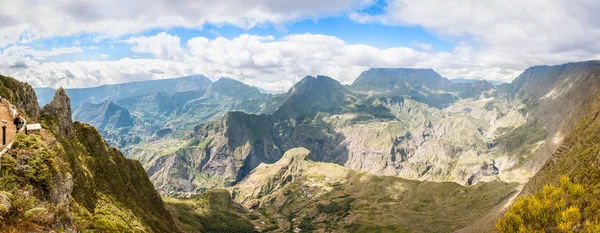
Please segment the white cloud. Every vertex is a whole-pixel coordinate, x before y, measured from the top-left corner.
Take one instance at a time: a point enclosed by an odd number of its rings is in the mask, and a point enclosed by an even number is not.
[[[430,44],[425,43],[416,41],[411,41],[410,44],[413,47],[423,51],[433,51],[434,49],[432,45]]]
[[[184,53],[180,46],[180,38],[177,36],[170,35],[164,32],[162,32],[154,36],[148,37],[132,37],[125,42],[132,45],[132,51],[136,53],[143,53],[152,54],[161,59],[172,60],[179,61],[184,58]]]
[[[50,57],[62,55],[67,54],[78,53],[84,51],[78,47],[69,47],[53,48],[50,50],[37,50],[32,48],[28,46],[12,46],[3,50],[2,55],[6,57],[22,57],[28,55],[36,59],[41,60]]]
[[[212,40],[202,37],[193,38],[187,41],[188,52],[182,50],[179,37],[160,32],[157,36],[145,37],[135,37],[126,41],[134,43],[134,51],[154,54],[157,59],[132,59],[128,58],[111,61],[87,61],[54,63],[54,62],[23,61],[26,65],[16,69],[13,63],[0,64],[0,72],[14,76],[30,83],[35,86],[45,86],[49,84],[55,86],[76,87],[93,86],[102,84],[127,82],[136,80],[174,77],[192,74],[204,74],[215,79],[221,77],[230,77],[270,91],[285,91],[300,79],[307,75],[327,75],[349,84],[363,71],[371,67],[400,67],[433,68],[441,74],[450,77],[483,78],[494,80],[511,80],[521,71],[516,69],[479,67],[473,61],[474,49],[466,45],[462,45],[450,52],[425,52],[406,47],[398,47],[383,49],[361,44],[348,44],[339,38],[323,35],[305,34],[289,35],[277,41],[271,36],[242,35],[232,39],[220,37]]]
[[[152,0],[148,1],[138,0],[94,0],[84,1],[72,0],[54,1],[21,0],[17,1],[0,1],[0,48],[18,41],[21,35],[27,34],[29,38],[47,38],[55,36],[64,36],[82,33],[100,34],[100,38],[108,36],[116,36],[144,31],[156,28],[182,27],[189,28],[201,28],[206,22],[218,25],[229,24],[244,28],[250,28],[260,24],[273,24],[282,27],[283,23],[308,18],[317,18],[329,15],[335,15],[361,8],[373,4],[373,0],[259,0],[235,0],[221,1],[205,0],[191,1],[179,0],[175,1],[161,0]]]
[[[294,0],[170,1],[162,0],[140,1],[95,0],[83,1],[70,0],[56,1],[23,0],[19,1],[0,1],[0,49],[6,47],[0,56],[0,72],[31,81],[36,85],[88,86],[129,81],[147,78],[160,78],[199,73],[213,77],[228,76],[271,90],[285,90],[304,75],[326,74],[348,84],[361,72],[369,67],[406,67],[433,68],[444,76],[509,81],[516,77],[520,71],[532,65],[561,63],[581,60],[600,59],[600,17],[597,13],[600,9],[600,0],[494,0],[484,1],[462,0],[449,1],[439,0],[390,0],[384,14],[375,16],[356,13],[357,9],[373,4],[375,0]],[[435,51],[432,45],[414,40],[409,46],[383,49],[361,44],[347,44],[341,39],[329,36],[309,34],[291,35],[279,40],[269,36],[242,35],[232,39],[220,37],[213,40],[201,37],[182,42],[179,36],[162,33],[152,36],[135,36],[123,41],[131,45],[132,52],[152,55],[155,59],[138,59],[138,53],[120,60],[92,62],[39,62],[47,57],[80,52],[81,48],[56,48],[49,50],[36,50],[28,46],[10,45],[18,42],[27,43],[43,38],[80,34],[92,34],[95,42],[116,36],[130,35],[151,29],[176,27],[201,28],[206,22],[217,25],[230,24],[247,29],[262,24],[272,24],[281,29],[285,23],[302,19],[345,14],[357,22],[419,26],[457,45],[450,52]],[[186,43],[188,50],[182,49],[181,43]],[[98,47],[83,47],[92,51]],[[119,48],[109,45],[113,51]],[[102,60],[108,57],[98,55]]]
[[[594,0],[496,0],[484,1],[462,0],[449,1],[443,0],[389,0],[385,14],[377,16],[366,15],[355,13],[351,14],[351,18],[359,22],[376,22],[393,25],[412,25],[421,26],[443,36],[460,39],[469,38],[470,43],[477,47],[471,58],[475,66],[464,68],[471,68],[484,67],[490,69],[495,67],[517,69],[523,69],[531,65],[548,64],[557,64],[567,62],[592,59],[597,59],[600,52],[600,17],[597,13],[600,9],[600,1]]]

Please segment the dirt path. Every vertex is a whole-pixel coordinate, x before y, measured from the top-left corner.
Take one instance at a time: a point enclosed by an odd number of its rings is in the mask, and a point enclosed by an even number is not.
[[[5,120],[7,121],[6,128],[6,144],[10,143],[14,138],[16,135],[16,127],[13,123],[13,118],[7,103],[5,102],[0,102],[0,120]],[[6,145],[2,145],[2,136],[1,127],[0,130],[0,150],[4,149]],[[0,126],[2,125],[0,122]]]

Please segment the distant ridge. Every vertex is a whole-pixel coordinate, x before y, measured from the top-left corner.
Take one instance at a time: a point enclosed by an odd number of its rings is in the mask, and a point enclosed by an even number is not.
[[[203,75],[192,75],[183,77],[175,78],[152,80],[140,81],[118,84],[112,84],[86,88],[75,88],[65,89],[67,93],[71,98],[73,109],[83,102],[100,103],[108,99],[115,100],[156,91],[164,92],[170,94],[177,92],[194,91],[200,91],[206,89],[212,82],[208,78]],[[55,90],[51,88],[35,88],[39,104],[42,106],[49,103]]]

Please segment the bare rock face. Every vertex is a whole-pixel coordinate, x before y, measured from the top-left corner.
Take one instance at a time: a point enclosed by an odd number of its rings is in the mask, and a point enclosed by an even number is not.
[[[43,107],[42,112],[47,115],[57,119],[59,124],[59,130],[60,134],[64,137],[70,137],[74,130],[70,103],[70,99],[63,88],[59,88],[55,94],[54,98],[50,103]]]
[[[14,104],[19,107],[24,109],[25,111],[32,120],[37,121],[40,115],[40,111],[38,103],[36,94],[33,88],[29,84],[24,83],[18,90],[14,90],[16,96]]]
[[[64,174],[58,173],[53,179],[54,189],[51,190],[49,194],[49,200],[56,205],[58,209],[63,210],[60,212],[65,214],[62,217],[58,218],[55,224],[58,226],[62,226],[66,232],[76,232],[76,229],[73,228],[73,215],[70,211],[70,207],[71,201],[70,197],[73,190],[73,176],[68,172]]]
[[[11,93],[4,93],[2,97],[7,99],[12,104],[16,106],[21,110],[24,110],[28,117],[32,120],[36,122],[39,120],[40,115],[40,111],[36,93],[34,89],[28,84],[24,82],[21,82],[13,78],[0,75],[0,79],[1,85],[9,89]]]

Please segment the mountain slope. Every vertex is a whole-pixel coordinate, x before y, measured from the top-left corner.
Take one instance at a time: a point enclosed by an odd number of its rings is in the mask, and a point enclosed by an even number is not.
[[[593,102],[600,92],[600,61],[586,61],[588,62],[571,63],[555,66],[538,66],[527,69],[510,84],[512,93],[523,100],[527,107],[522,111],[531,122],[537,121],[548,136],[539,147],[531,156],[531,160],[525,165],[532,173],[536,173],[558,147],[566,135],[570,134],[577,123],[583,115],[586,108]]]
[[[396,69],[382,68],[372,68],[362,73],[353,83],[352,87],[362,91],[381,96],[407,96],[415,100],[437,108],[444,108],[457,101],[461,98],[473,98],[477,97],[483,92],[488,91],[493,88],[493,85],[485,81],[481,81],[470,83],[454,83],[441,76],[431,69],[412,69],[400,68]]]
[[[499,182],[487,183],[469,187],[464,187],[454,183],[437,183],[412,181],[391,177],[376,176],[352,170],[335,164],[316,162],[308,160],[310,152],[303,148],[296,148],[286,152],[280,160],[273,164],[262,164],[251,172],[245,179],[231,188],[234,198],[248,208],[259,213],[268,220],[262,218],[256,221],[271,222],[266,225],[259,225],[263,229],[269,227],[283,229],[298,229],[303,232],[318,231],[349,232],[449,232],[467,224],[484,214],[490,209],[513,194],[515,185]]]
[[[510,103],[502,99],[480,96],[455,102],[445,110],[440,110],[406,95],[388,94],[372,94],[343,85],[329,77],[321,76],[313,77],[309,76],[300,81],[285,94],[287,98],[272,114],[256,115],[237,112],[228,114],[220,120],[196,127],[185,147],[143,161],[160,192],[170,195],[186,195],[207,188],[235,183],[262,162],[271,163],[282,157],[283,151],[297,147],[304,147],[314,151],[314,160],[334,163],[379,175],[390,175],[422,180],[451,181],[463,183],[474,183],[485,176],[493,176],[497,174],[493,155],[487,145],[493,143],[496,128],[515,126],[523,120],[518,110],[520,105]],[[462,90],[479,90],[479,94],[489,94],[485,88],[479,89],[477,83],[464,85]],[[490,110],[487,106],[492,101],[496,106]],[[441,85],[452,85],[439,78]]]
[[[152,161],[148,162],[151,176],[160,170],[161,177],[153,176],[153,183],[175,185],[171,188],[161,185],[159,189],[173,190],[174,187],[185,187],[183,193],[221,185],[234,184],[262,162],[270,163],[282,156],[284,151],[297,147],[304,147],[314,152],[311,158],[317,161],[329,162],[378,175],[394,176],[425,181],[450,181],[468,185],[483,181],[499,180],[526,183],[558,145],[581,115],[580,108],[587,105],[600,87],[596,62],[584,62],[542,68],[532,67],[519,76],[515,82],[496,88],[485,81],[463,84],[452,83],[430,70],[390,69],[372,69],[364,72],[350,88],[328,77],[306,77],[286,93],[287,98],[272,114],[262,115],[235,113],[215,122],[198,126],[187,141],[189,145],[201,145],[201,147],[170,152],[167,157],[154,161],[172,161],[166,167]],[[186,164],[182,157],[193,158],[193,166],[176,166],[187,178],[172,182],[167,174],[178,164]],[[535,88],[529,86],[546,81]]]
[[[13,147],[6,155],[2,156],[2,176],[0,180],[0,216],[3,220],[1,224],[3,230],[14,231],[47,231],[61,229],[68,232],[79,230],[114,231],[175,232],[179,230],[170,228],[173,223],[171,216],[164,207],[159,195],[155,191],[140,163],[126,158],[117,150],[109,147],[94,128],[88,125],[72,122],[68,96],[60,88],[52,102],[43,108],[41,122],[44,128],[39,135],[18,134]]]
[[[518,229],[554,231],[593,232],[600,230],[600,203],[597,198],[600,193],[600,140],[600,99],[598,95],[595,100],[589,106],[584,109],[585,113],[582,118],[548,161],[529,181],[521,193],[522,197],[514,203],[497,225],[498,229],[502,232],[508,232]],[[544,214],[545,209],[553,210],[551,212]],[[536,206],[528,203],[538,203]]]
[[[75,108],[74,112],[73,119],[77,120],[86,119],[86,123],[96,126],[99,131],[103,131],[112,129],[116,129],[127,128],[132,126],[134,120],[130,113],[124,108],[110,101],[106,101],[100,104],[86,103],[82,104]],[[121,133],[127,133],[126,131]]]

